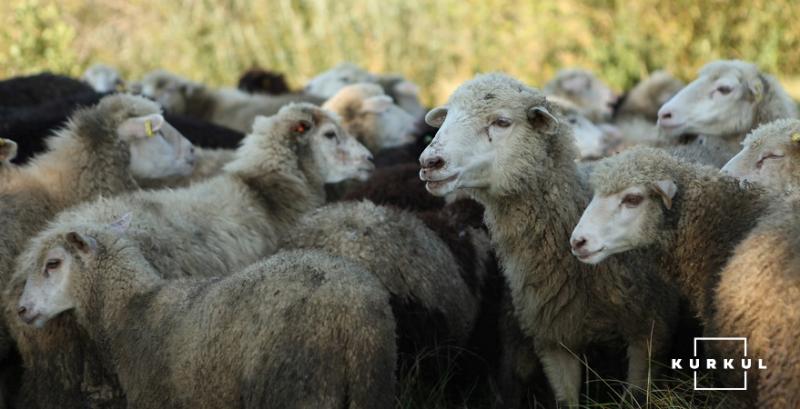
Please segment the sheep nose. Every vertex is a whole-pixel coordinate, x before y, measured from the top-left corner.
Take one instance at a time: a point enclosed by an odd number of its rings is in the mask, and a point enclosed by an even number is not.
[[[423,159],[421,162],[422,168],[429,170],[433,170],[438,169],[444,166],[445,162],[442,157],[437,155],[432,157]]]
[[[672,113],[671,111],[666,111],[662,113],[661,113],[659,117],[660,120],[667,120],[672,119],[673,114]]]
[[[370,153],[365,155],[365,159],[370,162],[373,162],[374,158],[372,154]]]
[[[24,306],[19,306],[17,310],[19,316],[23,316],[27,311],[27,308]]]
[[[573,249],[578,250],[582,248],[586,245],[587,241],[586,238],[581,236],[582,237],[574,238],[571,241],[571,245]]]

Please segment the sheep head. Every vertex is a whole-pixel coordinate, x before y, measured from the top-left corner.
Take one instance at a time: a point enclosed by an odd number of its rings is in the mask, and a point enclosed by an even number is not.
[[[661,238],[659,234],[660,227],[665,225],[668,215],[674,212],[679,191],[678,160],[671,157],[665,152],[650,148],[633,148],[616,156],[604,159],[597,164],[591,177],[592,188],[596,192],[573,231],[570,242],[573,255],[585,263],[595,264],[614,254],[651,245]]]
[[[605,121],[611,118],[613,110],[613,105],[618,98],[611,89],[591,72],[580,69],[566,69],[558,72],[555,78],[546,84],[543,89],[546,94],[567,99],[580,109],[583,115],[594,121]]]
[[[703,67],[700,71],[697,79],[692,82],[676,94],[659,109],[658,116],[658,124],[662,133],[668,137],[677,137],[684,134],[697,134],[715,136],[723,136],[744,133],[752,128],[757,114],[757,108],[769,90],[768,82],[753,64],[740,61],[715,61]]]
[[[760,126],[749,134],[743,143],[743,149],[722,168],[723,173],[735,177],[743,182],[757,183],[769,188],[780,191],[800,188],[800,120],[792,119],[782,119]]]
[[[377,81],[376,76],[357,66],[351,63],[343,63],[326,71],[311,79],[304,90],[306,93],[327,99],[332,97],[344,87],[351,84],[361,83],[366,82],[373,83]]]
[[[253,126],[253,132],[244,139],[243,146],[238,151],[238,158],[225,169],[232,171],[243,170],[259,172],[261,166],[274,166],[280,163],[293,162],[285,166],[300,168],[304,172],[310,172],[324,183],[336,183],[349,179],[366,180],[374,169],[371,153],[342,127],[336,114],[307,103],[296,103],[284,106],[277,114],[269,117],[257,116]],[[270,157],[274,163],[264,163],[264,157]]]
[[[539,91],[527,87],[519,81],[502,74],[480,75],[460,86],[449,99],[446,105],[431,110],[426,116],[427,123],[439,129],[435,137],[420,157],[421,170],[420,175],[430,193],[441,197],[457,189],[477,189],[500,195],[517,189],[517,180],[539,170],[538,166],[549,166],[563,158],[574,165],[573,161],[576,155],[573,143],[562,133],[570,131],[561,126],[551,105]]]
[[[342,121],[343,126],[371,151],[375,153],[379,150],[403,145],[414,141],[414,118],[407,112],[395,104],[391,97],[385,95],[383,89],[376,84],[366,83],[360,83],[346,86],[327,101],[322,107],[338,114]]]

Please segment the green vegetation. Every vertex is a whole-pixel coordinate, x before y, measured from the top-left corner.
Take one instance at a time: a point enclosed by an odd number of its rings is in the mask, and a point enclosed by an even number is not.
[[[794,0],[677,0],[673,1],[569,0],[552,1],[480,0],[179,0],[173,1],[137,0],[12,0],[0,3],[0,77],[49,70],[76,75],[93,62],[102,61],[119,67],[133,78],[154,67],[163,67],[205,82],[222,85],[232,85],[244,69],[257,65],[285,72],[292,83],[299,86],[316,73],[338,62],[349,60],[376,71],[400,71],[421,86],[426,103],[441,102],[454,87],[478,71],[501,70],[538,85],[563,66],[583,66],[594,70],[620,90],[654,69],[665,67],[683,78],[691,78],[698,67],[714,58],[740,58],[754,61],[766,70],[788,77],[800,76],[800,5]]]

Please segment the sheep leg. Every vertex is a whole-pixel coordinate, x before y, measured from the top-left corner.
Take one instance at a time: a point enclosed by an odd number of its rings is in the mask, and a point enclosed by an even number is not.
[[[577,357],[565,349],[558,347],[541,351],[540,356],[545,374],[550,384],[559,403],[559,407],[577,407],[579,402],[581,371],[581,364]]]
[[[630,343],[627,348],[628,360],[628,375],[627,379],[628,383],[626,396],[632,398],[634,401],[641,402],[645,399],[648,379],[650,370],[649,365],[649,359],[647,339]]]

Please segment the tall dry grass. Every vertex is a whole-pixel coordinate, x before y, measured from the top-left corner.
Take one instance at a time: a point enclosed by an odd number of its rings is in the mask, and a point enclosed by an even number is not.
[[[786,76],[800,76],[800,4],[795,0],[672,1],[570,0],[550,1],[478,0],[172,0],[7,0],[0,5],[0,77],[28,73],[46,69],[76,75],[92,62],[101,61],[116,65],[133,78],[150,69],[160,66],[217,85],[233,84],[243,70],[256,65],[285,72],[293,84],[300,85],[316,73],[339,62],[351,60],[372,70],[400,72],[420,84],[426,103],[441,102],[455,86],[479,71],[503,70],[532,84],[541,84],[562,66],[584,66],[594,70],[620,90],[656,68],[665,67],[684,78],[690,78],[700,65],[714,58],[740,58],[754,61],[767,70]]]

